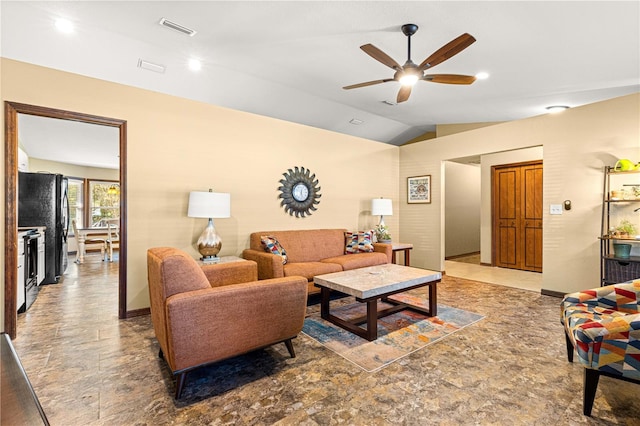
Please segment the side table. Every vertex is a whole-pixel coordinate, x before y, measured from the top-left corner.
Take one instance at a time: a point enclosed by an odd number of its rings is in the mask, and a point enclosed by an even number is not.
[[[201,266],[210,265],[214,265],[232,262],[248,261],[247,260],[237,256],[220,256],[218,262],[214,263],[206,263],[204,262],[200,259],[196,259],[199,265]]]
[[[392,263],[396,264],[396,252],[400,251],[404,251],[404,266],[410,266],[410,251],[413,247],[413,245],[409,243],[392,243]]]
[[[219,262],[206,264],[200,260],[197,261],[212,286],[216,286],[255,281],[258,281],[257,263],[253,261],[248,260],[235,256],[221,256]]]

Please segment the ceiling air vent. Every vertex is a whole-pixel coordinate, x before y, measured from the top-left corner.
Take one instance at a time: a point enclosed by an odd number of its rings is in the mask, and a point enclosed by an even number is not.
[[[196,31],[171,21],[165,18],[162,18],[159,23],[159,24],[163,26],[174,30],[180,32],[189,36],[194,36],[196,33]]]
[[[158,64],[153,63],[142,59],[139,59],[138,63],[138,67],[146,70],[153,71],[159,73],[164,73],[165,69],[165,66]]]

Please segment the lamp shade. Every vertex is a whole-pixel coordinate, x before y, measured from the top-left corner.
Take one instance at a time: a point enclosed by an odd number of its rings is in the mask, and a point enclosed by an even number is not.
[[[192,191],[189,196],[188,215],[190,217],[201,218],[230,218],[230,193],[221,193],[198,191]]]
[[[384,216],[392,216],[392,199],[377,198],[379,199],[372,199],[371,204],[371,214],[377,216],[377,215]]]

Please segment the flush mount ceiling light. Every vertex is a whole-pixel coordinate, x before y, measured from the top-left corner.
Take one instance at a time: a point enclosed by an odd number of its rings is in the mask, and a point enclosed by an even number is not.
[[[60,32],[66,33],[68,34],[73,32],[74,30],[74,26],[72,22],[68,20],[63,18],[56,19],[55,26]]]
[[[546,110],[550,113],[558,113],[563,111],[569,108],[568,106],[562,105],[557,105],[553,106],[550,106],[546,107]]]
[[[184,26],[176,23],[165,18],[161,18],[160,22],[159,20],[159,25],[163,26],[170,29],[177,31],[181,33],[189,36],[192,37],[196,34],[196,31],[187,27]]]

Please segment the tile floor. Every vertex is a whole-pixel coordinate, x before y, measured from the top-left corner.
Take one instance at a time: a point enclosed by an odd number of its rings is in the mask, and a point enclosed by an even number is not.
[[[532,272],[505,268],[501,268],[452,260],[445,260],[445,274],[453,277],[464,278],[483,282],[496,284],[531,291],[540,292],[542,287],[542,273]]]
[[[567,363],[563,332],[559,319],[559,300],[536,292],[458,278],[449,273],[439,286],[438,302],[483,314],[486,318],[375,373],[366,373],[302,334],[294,342],[298,357],[290,359],[283,344],[203,368],[188,376],[183,400],[173,400],[174,383],[165,363],[157,357],[158,349],[149,316],[117,320],[117,263],[97,261],[71,266],[61,284],[45,286],[31,310],[18,318],[18,338],[13,342],[52,425],[357,425],[640,425],[639,386],[602,377],[591,418],[582,416],[582,366]]]

